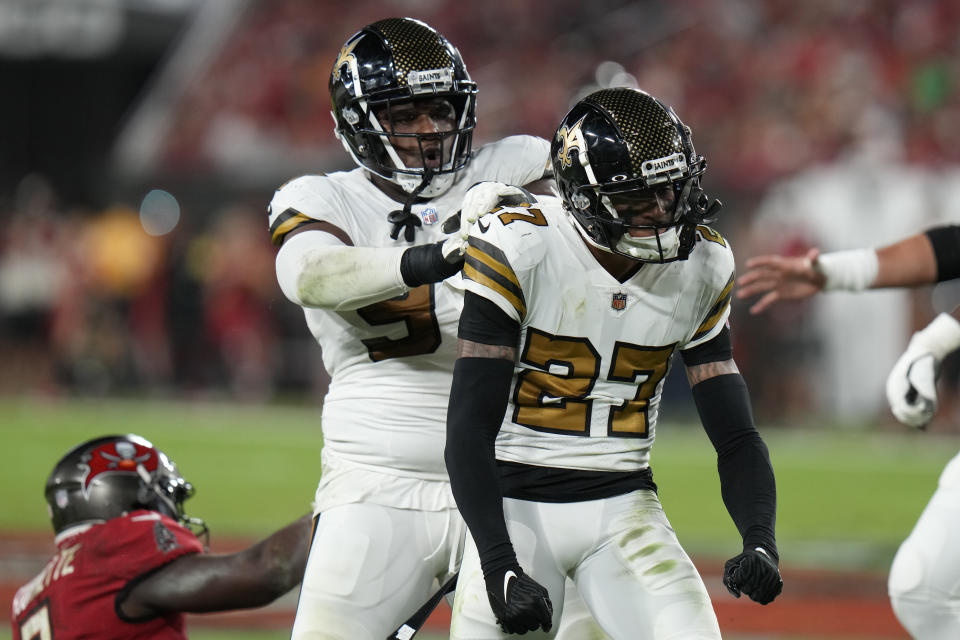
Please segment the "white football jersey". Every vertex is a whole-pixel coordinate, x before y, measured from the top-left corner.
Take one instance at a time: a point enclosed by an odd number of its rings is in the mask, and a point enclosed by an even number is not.
[[[462,280],[463,287],[491,301],[521,325],[521,338],[509,404],[497,441],[497,459],[536,465],[598,471],[631,471],[647,467],[654,437],[663,383],[675,350],[694,347],[716,336],[727,322],[734,279],[734,258],[726,240],[707,226],[698,227],[696,243],[687,260],[661,264],[645,264],[623,284],[609,274],[592,255],[559,198],[542,197],[536,204],[496,209],[473,227]]]
[[[443,457],[446,411],[457,347],[457,326],[462,304],[462,292],[442,284],[420,286],[405,295],[350,311],[304,308],[308,327],[321,346],[324,365],[332,379],[322,410],[325,461],[331,456],[356,466],[388,470],[390,474],[430,480],[447,480]],[[397,240],[389,238],[393,225],[386,220],[389,213],[403,208],[374,185],[362,168],[348,171],[296,178],[278,189],[269,208],[270,231],[276,243],[296,227],[318,220],[328,222],[345,232],[355,247],[408,247],[402,232]],[[548,161],[549,143],[531,136],[514,136],[479,148],[449,191],[435,199],[412,207],[424,225],[417,230],[415,244],[433,243],[443,239],[442,222],[459,210],[465,191],[480,180],[522,185],[542,178]]]

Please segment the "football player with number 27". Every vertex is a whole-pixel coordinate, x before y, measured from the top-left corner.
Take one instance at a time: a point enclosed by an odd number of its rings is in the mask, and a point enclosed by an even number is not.
[[[775,538],[776,489],[768,451],[754,425],[747,389],[734,361],[727,322],[734,281],[734,258],[726,239],[703,223],[714,217],[721,205],[705,195],[699,183],[706,161],[694,151],[690,131],[667,106],[641,90],[618,88],[598,91],[578,102],[562,121],[551,146],[551,158],[562,198],[544,197],[490,211],[471,231],[462,282],[466,292],[459,328],[459,352],[449,404],[446,461],[457,503],[470,531],[454,605],[451,638],[477,640],[533,631],[533,637],[550,637],[563,607],[563,580],[569,575],[601,628],[614,639],[720,638],[718,623],[702,579],[681,546],[659,503],[650,464],[663,383],[675,352],[682,357],[702,423],[716,451],[723,500],[742,537],[742,549],[724,565],[723,583],[735,597],[742,593],[763,605],[773,601],[782,589]]]

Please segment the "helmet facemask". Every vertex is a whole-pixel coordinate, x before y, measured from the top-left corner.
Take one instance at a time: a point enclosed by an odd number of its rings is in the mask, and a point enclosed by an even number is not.
[[[706,221],[701,210],[690,202],[691,193],[702,196],[703,192],[697,185],[702,166],[694,176],[685,171],[677,180],[670,178],[652,182],[653,186],[649,186],[646,180],[623,181],[586,184],[576,188],[571,195],[568,205],[588,241],[603,250],[643,262],[662,263],[685,259],[689,253],[695,226]]]
[[[407,193],[426,198],[436,197],[449,189],[459,171],[467,166],[470,156],[475,118],[469,115],[475,111],[475,97],[450,94],[429,94],[411,98],[391,99],[373,101],[357,100],[354,110],[362,113],[355,131],[368,155],[366,162],[358,162],[377,175],[396,184]],[[423,116],[430,117],[436,128],[433,132],[412,131],[419,126],[409,118]]]
[[[159,463],[156,471],[151,473],[142,465],[138,465],[136,470],[141,482],[137,496],[138,503],[144,507],[161,513],[190,528],[197,537],[203,539],[205,548],[209,542],[209,530],[204,520],[186,514],[183,503],[195,493],[193,485],[179,474],[175,464],[162,452],[158,450]]]

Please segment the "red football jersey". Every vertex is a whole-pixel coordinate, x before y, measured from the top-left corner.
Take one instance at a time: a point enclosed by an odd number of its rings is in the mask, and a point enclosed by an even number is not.
[[[14,598],[12,612],[13,640],[60,640],[80,638],[117,639],[186,639],[184,617],[181,612],[138,622],[125,621],[119,617],[115,605],[116,596],[130,581],[184,555],[202,551],[202,545],[193,533],[171,519],[156,512],[140,510],[99,524],[61,533],[56,541],[58,550],[40,574],[18,590]]]

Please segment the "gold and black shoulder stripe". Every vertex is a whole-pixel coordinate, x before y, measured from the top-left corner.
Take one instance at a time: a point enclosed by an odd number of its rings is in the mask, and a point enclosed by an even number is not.
[[[693,341],[697,340],[710,332],[717,324],[723,316],[725,311],[730,305],[735,278],[735,274],[731,274],[729,279],[708,313],[706,318],[698,328],[692,338]]]
[[[465,258],[465,263],[463,272],[465,277],[487,287],[503,296],[517,311],[521,320],[525,317],[526,309],[525,299],[517,277],[503,252],[495,246],[479,238],[471,237]]]
[[[293,208],[288,208],[279,214],[270,227],[271,241],[274,245],[279,246],[283,243],[285,236],[302,225],[318,222]]]
[[[724,247],[728,246],[724,237],[718,232],[709,226],[703,225],[697,225],[696,229],[703,240],[716,243]]]

